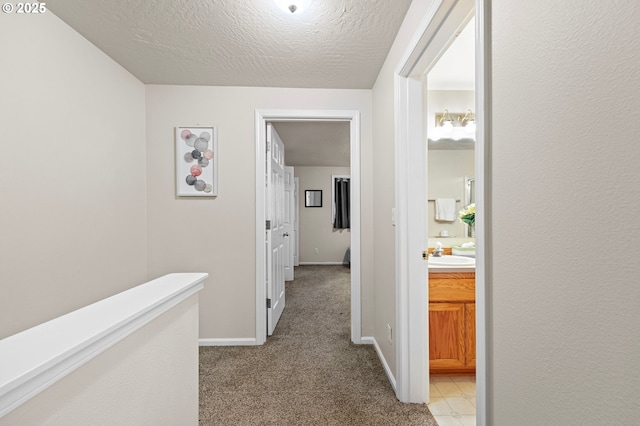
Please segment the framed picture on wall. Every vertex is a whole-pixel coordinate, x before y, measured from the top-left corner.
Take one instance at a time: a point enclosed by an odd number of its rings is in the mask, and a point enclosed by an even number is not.
[[[322,207],[322,190],[305,190],[305,207]]]
[[[176,151],[176,196],[214,197],[218,195],[218,167],[217,136],[216,127],[176,127],[175,139]]]

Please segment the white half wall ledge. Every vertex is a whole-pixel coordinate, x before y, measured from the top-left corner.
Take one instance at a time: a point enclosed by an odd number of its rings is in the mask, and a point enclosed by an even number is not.
[[[204,288],[204,281],[209,275],[205,273],[173,273],[153,280],[6,338],[0,341],[0,418],[5,415],[148,323]]]

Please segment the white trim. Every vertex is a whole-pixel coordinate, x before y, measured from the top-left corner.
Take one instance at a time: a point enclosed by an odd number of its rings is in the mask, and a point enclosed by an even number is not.
[[[289,121],[348,121],[350,125],[351,220],[351,265],[350,269],[351,283],[351,341],[357,344],[361,343],[361,279],[360,238],[360,181],[361,177],[360,154],[360,112],[353,110],[255,110],[256,188],[256,260],[256,342],[260,345],[266,343],[266,290],[264,285],[265,269],[264,260],[266,255],[265,250],[265,173],[264,166],[266,157],[262,142],[265,138],[266,122]]]
[[[5,415],[145,325],[204,288],[203,282],[209,275],[205,273],[181,273],[167,275],[123,292],[4,339],[0,341],[0,417]]]
[[[375,341],[375,338],[372,336],[365,336],[361,337],[361,344],[369,344],[373,345]]]
[[[367,339],[371,339],[377,354],[383,366],[384,370],[393,389],[397,392],[397,385],[396,380],[379,346],[376,339],[373,336]]]
[[[476,124],[476,212],[477,218],[475,227],[476,239],[476,400],[476,425],[481,426],[493,424],[493,413],[490,408],[489,396],[492,385],[490,378],[493,372],[491,368],[492,362],[489,348],[490,334],[490,316],[492,311],[491,300],[488,296],[489,291],[488,284],[493,281],[491,263],[486,260],[492,258],[492,222],[488,207],[491,201],[491,139],[492,90],[491,55],[491,0],[477,0],[476,7]]]
[[[255,338],[200,338],[199,341],[199,346],[254,346],[258,344]]]
[[[300,250],[300,244],[299,239],[300,231],[299,226],[300,208],[299,204],[300,196],[300,190],[299,177],[294,177],[295,189],[295,243],[295,251],[294,266],[299,266]]]
[[[300,262],[300,265],[347,265],[347,263],[341,262],[327,261],[329,262]]]
[[[397,139],[407,143],[396,145],[396,184],[403,189],[396,191],[396,257],[396,277],[398,284],[396,288],[396,321],[397,397],[401,402],[422,403],[428,401],[428,358],[428,280],[427,265],[420,254],[428,247],[426,216],[426,170],[421,161],[410,160],[426,158],[426,139],[423,126],[413,124],[423,122],[423,84],[421,80],[396,77],[397,96],[397,110],[403,121],[398,120]]]

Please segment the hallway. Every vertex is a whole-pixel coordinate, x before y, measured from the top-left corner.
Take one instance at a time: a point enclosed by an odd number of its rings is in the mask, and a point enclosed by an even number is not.
[[[200,347],[200,425],[437,425],[425,405],[398,403],[373,346],[369,345],[355,345],[350,342],[349,326],[350,278],[349,269],[343,266],[308,265],[295,268],[296,280],[286,284],[286,307],[274,334],[264,346],[238,347]]]

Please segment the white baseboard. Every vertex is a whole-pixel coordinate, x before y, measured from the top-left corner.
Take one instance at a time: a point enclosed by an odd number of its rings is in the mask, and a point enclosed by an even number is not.
[[[257,345],[257,340],[254,338],[203,338],[199,340],[199,346],[253,346]]]
[[[366,337],[361,340],[368,339],[366,340],[372,339],[374,347],[383,366],[385,372],[387,376],[394,391],[396,391],[396,380],[388,364],[385,359],[381,350],[375,338],[373,337]]]
[[[375,342],[375,341],[374,337],[368,336],[364,336],[366,337],[361,337],[360,342],[360,344],[369,344],[373,345]]]
[[[331,262],[299,262],[299,265],[348,265],[347,263],[341,262],[333,262],[329,261]]]

